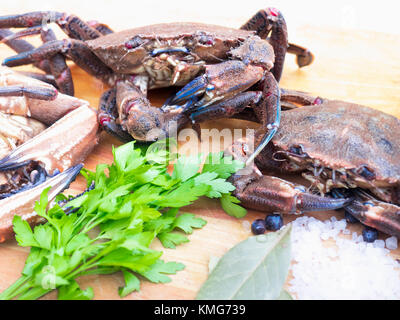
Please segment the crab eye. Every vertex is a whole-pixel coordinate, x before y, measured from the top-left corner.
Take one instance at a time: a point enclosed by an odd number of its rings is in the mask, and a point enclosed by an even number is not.
[[[304,150],[302,145],[297,145],[299,146],[291,146],[288,150],[288,154],[293,156],[297,156],[301,158],[303,158],[307,156],[304,152]]]
[[[141,37],[137,36],[135,36],[135,37],[129,40],[125,43],[125,47],[128,49],[133,49],[143,44],[144,42]]]
[[[210,46],[214,45],[214,40],[212,36],[205,33],[199,33],[198,36],[198,42],[203,45]]]
[[[375,179],[375,173],[367,167],[365,166],[361,166],[361,167],[357,169],[357,174],[365,178],[365,179],[370,181]]]
[[[289,148],[289,152],[297,155],[301,155],[303,152],[301,147],[299,146],[292,146]]]

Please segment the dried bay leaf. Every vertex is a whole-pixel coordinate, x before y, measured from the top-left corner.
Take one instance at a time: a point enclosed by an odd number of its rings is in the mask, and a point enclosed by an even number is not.
[[[253,300],[278,299],[281,295],[287,276],[291,259],[290,238],[291,230],[291,226],[288,226],[276,232],[258,236],[250,237],[229,250],[218,262],[214,268],[206,281],[198,292],[196,299],[203,300],[229,300],[234,299]]]
[[[293,298],[290,294],[290,293],[285,290],[283,290],[277,299],[278,300],[293,300]]]

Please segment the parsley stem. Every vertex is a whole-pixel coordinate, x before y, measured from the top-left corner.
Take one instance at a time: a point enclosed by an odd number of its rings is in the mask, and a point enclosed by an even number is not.
[[[52,291],[54,289],[45,289],[41,287],[34,287],[22,294],[18,297],[18,300],[35,300]]]
[[[21,293],[29,288],[30,284],[31,283],[27,282],[30,278],[26,276],[22,276],[17,280],[9,287],[0,294],[0,300],[9,300]]]

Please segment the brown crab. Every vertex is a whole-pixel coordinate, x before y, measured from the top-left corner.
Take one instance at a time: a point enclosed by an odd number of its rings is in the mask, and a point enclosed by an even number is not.
[[[188,121],[186,114],[192,107],[203,108],[221,101],[229,101],[235,112],[239,112],[247,105],[252,104],[256,114],[262,124],[263,138],[255,151],[254,156],[261,150],[274,134],[279,124],[279,91],[277,83],[281,76],[286,51],[296,54],[298,65],[302,67],[311,63],[314,57],[308,50],[292,44],[288,45],[286,23],[281,13],[273,7],[260,11],[238,30],[224,27],[197,23],[170,23],[142,27],[115,33],[106,25],[95,22],[85,22],[75,16],[57,12],[34,12],[26,14],[0,17],[0,28],[27,28],[13,35],[6,36],[4,41],[9,42],[23,36],[40,33],[46,42],[37,49],[25,51],[19,46],[14,46],[20,54],[3,60],[6,66],[15,66],[33,63],[42,67],[44,62],[58,71],[55,79],[61,88],[72,88],[71,79],[64,61],[55,62],[54,58],[61,54],[65,55],[89,73],[99,78],[112,87],[103,96],[100,103],[99,122],[106,129],[124,140],[132,138],[141,141],[153,141],[161,136],[166,137],[172,129],[178,128]],[[146,97],[148,89],[159,88],[169,86],[186,86],[161,108],[153,107]],[[43,36],[43,32],[48,32],[48,27],[43,28],[43,23],[48,20],[57,23],[71,39],[57,40]],[[252,91],[246,91],[257,84]]]
[[[400,120],[377,110],[351,103],[314,97],[294,91],[282,90],[281,101],[299,103],[306,106],[283,112],[280,128],[269,144],[256,158],[253,171],[248,175],[236,175],[231,178],[237,188],[235,194],[245,207],[263,211],[279,211],[283,213],[300,213],[306,211],[333,209],[346,206],[346,210],[364,224],[400,238]],[[278,171],[289,173],[299,173],[311,183],[309,190],[318,191],[320,195],[310,193],[303,187],[272,176],[262,175],[258,169]],[[232,152],[237,156],[246,158],[248,155],[246,143],[236,143]],[[249,120],[257,120],[250,112],[244,112],[238,117]],[[325,197],[329,193],[334,197]]]
[[[48,196],[51,200],[60,192],[69,186],[79,172],[82,167],[81,163],[96,144],[98,132],[97,112],[89,106],[88,102],[80,99],[59,93],[54,87],[48,84],[17,73],[6,67],[0,67],[0,200],[0,243],[12,237],[12,217],[17,214],[30,223],[37,223],[41,220],[33,211],[35,201],[39,199],[41,194],[44,189],[51,186]]]

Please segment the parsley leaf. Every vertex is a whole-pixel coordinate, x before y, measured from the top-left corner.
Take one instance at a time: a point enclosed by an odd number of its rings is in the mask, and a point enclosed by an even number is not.
[[[221,204],[222,207],[227,214],[234,217],[238,218],[242,218],[247,214],[247,210],[244,208],[236,204],[241,202],[235,197],[229,194],[223,194],[220,200]]]

